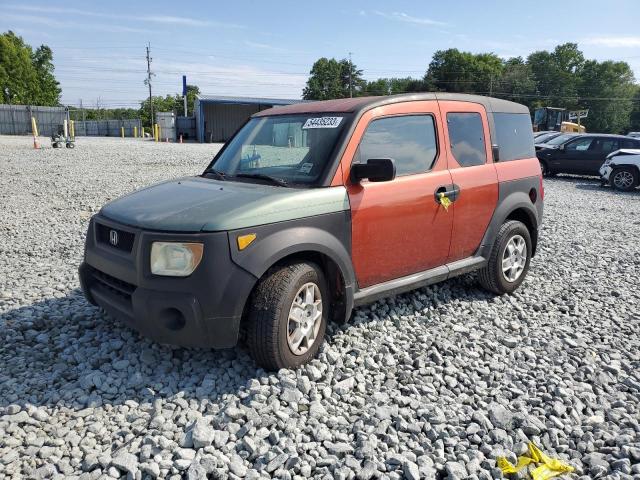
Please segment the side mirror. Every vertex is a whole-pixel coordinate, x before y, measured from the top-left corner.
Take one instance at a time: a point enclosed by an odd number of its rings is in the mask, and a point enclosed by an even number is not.
[[[566,145],[564,144],[560,144],[562,145],[559,145],[558,149],[561,151],[565,151],[566,147]]]
[[[365,163],[357,163],[352,165],[350,176],[352,183],[359,183],[362,179],[367,179],[371,182],[383,182],[393,180],[396,175],[396,169],[394,159],[385,158],[383,159],[370,159]]]

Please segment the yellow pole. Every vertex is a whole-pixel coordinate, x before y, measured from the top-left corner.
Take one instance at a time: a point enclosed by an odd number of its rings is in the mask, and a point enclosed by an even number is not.
[[[153,131],[154,141],[157,142],[158,140],[158,126],[159,125],[155,124],[153,126]]]
[[[137,126],[134,126],[134,138],[137,138]]]
[[[75,122],[74,120],[70,120],[70,128],[71,136],[72,140],[75,140],[75,127],[74,129]]]
[[[35,117],[33,117],[31,118],[32,122],[32,132],[34,137],[38,137],[39,136],[38,134],[37,125]]]
[[[38,132],[36,120],[34,116],[32,116],[31,119],[32,125],[33,141],[34,149],[38,149],[40,148],[39,143],[37,139],[38,135]]]
[[[141,138],[145,139],[144,138],[144,128],[142,125],[141,130]]]
[[[125,136],[124,131],[124,127],[121,127],[121,138],[124,138]]]

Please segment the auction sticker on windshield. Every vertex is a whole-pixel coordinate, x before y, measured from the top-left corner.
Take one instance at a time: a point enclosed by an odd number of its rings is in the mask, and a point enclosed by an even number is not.
[[[337,128],[340,124],[343,118],[344,117],[319,117],[315,118],[308,118],[302,128],[304,129],[323,128]]]

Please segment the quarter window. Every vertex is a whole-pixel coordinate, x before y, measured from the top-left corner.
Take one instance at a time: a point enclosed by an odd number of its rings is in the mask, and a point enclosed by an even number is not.
[[[468,112],[470,113],[447,113],[447,121],[451,150],[454,157],[460,166],[465,167],[486,164],[486,158],[485,140],[481,115],[478,113]]]
[[[437,146],[434,120],[431,115],[409,115],[389,117],[373,120],[366,129],[358,150],[357,159],[358,163],[366,163],[369,159],[392,158],[395,162],[397,176],[428,172],[432,167],[437,155]]]
[[[499,148],[499,158],[500,162],[529,158],[535,158],[535,152],[533,134],[531,120],[529,114],[495,113],[493,115],[496,133],[496,137]],[[536,138],[536,143],[543,143],[547,140],[552,138],[557,134],[549,133],[540,136]]]

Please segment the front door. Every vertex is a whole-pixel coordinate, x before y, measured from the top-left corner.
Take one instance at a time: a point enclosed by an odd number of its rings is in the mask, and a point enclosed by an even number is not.
[[[493,163],[489,128],[486,111],[481,104],[452,101],[440,101],[440,106],[443,125],[448,142],[447,153],[449,157],[449,167],[452,178],[452,182],[460,192],[455,203],[452,237],[448,263],[464,259],[473,255],[478,249],[497,205],[498,197],[498,182],[496,169]]]
[[[350,201],[352,218],[352,258],[359,287],[363,288],[446,264],[449,248],[453,217],[453,205],[446,210],[436,199],[435,192],[450,187],[451,178],[447,168],[447,158],[443,148],[443,133],[436,100],[388,105],[368,111],[361,118],[343,158],[342,167]],[[397,177],[392,181],[376,183],[365,180],[357,184],[348,181],[351,164],[379,158],[390,158],[395,161]]]
[[[589,156],[588,152],[594,137],[581,136],[564,144],[564,147],[559,149],[550,161],[550,167],[552,171],[560,173],[580,174],[584,173],[585,167]]]

